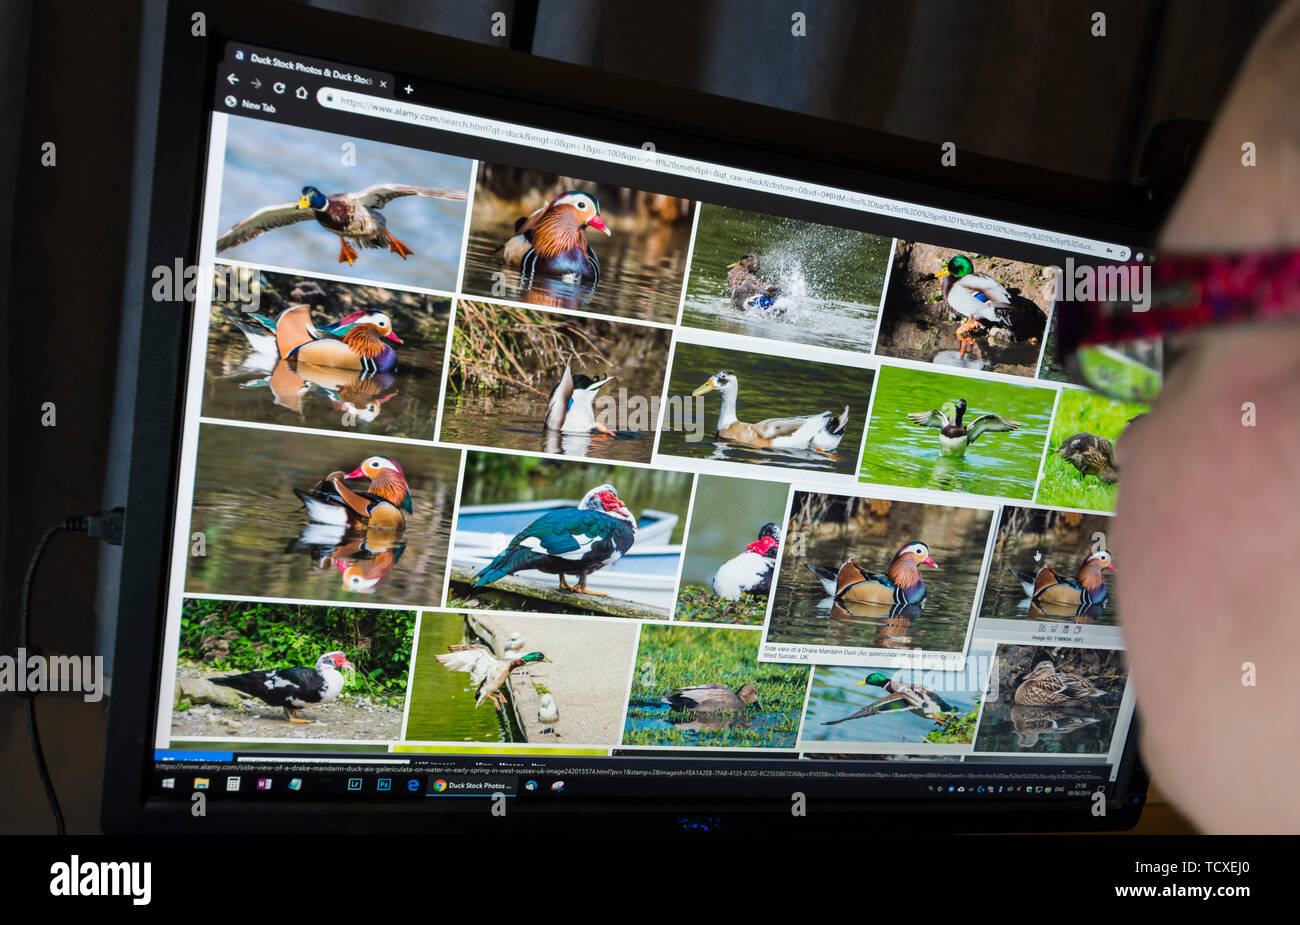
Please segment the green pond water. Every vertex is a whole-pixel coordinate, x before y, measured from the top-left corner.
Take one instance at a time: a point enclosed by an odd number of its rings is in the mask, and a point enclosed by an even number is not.
[[[518,271],[503,268],[497,248],[513,234],[514,216],[484,221],[476,214],[469,235],[462,290],[466,293],[540,305],[583,310],[603,314],[674,324],[677,318],[690,230],[688,223],[639,230],[618,229],[614,220],[606,216],[614,233],[609,237],[588,230],[587,239],[599,259],[600,279],[594,288],[537,276],[530,285],[522,285]]]
[[[524,741],[510,711],[497,710],[489,699],[476,708],[477,693],[468,673],[448,670],[434,656],[448,651],[448,646],[470,642],[463,616],[454,614],[427,611],[422,614],[405,740],[459,743]]]
[[[859,480],[866,482],[1027,499],[1032,499],[1056,394],[1048,389],[887,366],[881,370]],[[939,408],[944,401],[967,400],[966,424],[988,412],[1019,422],[1022,426],[1014,432],[985,433],[960,458],[940,456],[939,429],[911,424],[906,414]]]
[[[783,558],[768,631],[768,642],[949,652],[962,650],[970,620],[990,519],[988,512],[954,512],[933,505],[894,505],[900,513],[891,514],[888,539],[864,539],[850,534],[806,539],[801,554],[791,545]],[[870,571],[883,573],[900,545],[915,540],[927,543],[939,568],[920,567],[928,594],[922,604],[897,612],[871,605],[833,606],[829,595],[809,565],[836,568],[852,555]]]
[[[871,350],[892,239],[854,231],[704,203],[698,223],[681,323],[694,327],[863,352]],[[762,280],[781,285],[784,293],[773,307],[781,312],[736,311],[731,308],[726,267],[749,251],[759,254]]]
[[[187,592],[420,605],[440,604],[460,451],[362,441],[348,438],[280,432],[206,423],[200,430],[191,532],[203,532],[207,555],[189,557]],[[320,528],[313,528],[293,488],[311,489],[322,476],[334,470],[350,471],[371,454],[390,456],[403,467],[412,495],[413,510],[399,539],[401,557],[369,594],[348,590],[335,563],[323,560],[335,546],[319,540]],[[393,536],[366,538],[372,553],[393,542]],[[350,484],[364,488],[364,479]]]
[[[670,455],[852,474],[863,435],[863,424],[871,391],[872,370],[678,343],[669,380],[669,402],[663,417],[659,451]],[[693,399],[690,394],[720,369],[732,371],[738,380],[737,416],[742,422],[755,423],[768,418],[802,416],[828,411],[838,414],[846,404],[850,407],[848,424],[834,458],[809,450],[763,449],[727,443],[714,435],[721,406],[720,393],[714,391]]]

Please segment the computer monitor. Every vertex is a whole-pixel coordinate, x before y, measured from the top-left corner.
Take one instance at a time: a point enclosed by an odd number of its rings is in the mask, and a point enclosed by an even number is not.
[[[109,831],[248,831],[283,826],[389,833],[510,822],[558,830],[609,825],[700,828],[859,824],[919,830],[1117,829],[1133,824],[1145,795],[1130,683],[1106,538],[1117,486],[1112,443],[1141,408],[1071,384],[1051,351],[1062,267],[1130,259],[1149,249],[1150,217],[1104,188],[962,152],[296,6],[233,3],[202,14],[170,7],[150,211],[147,276],[104,811]]]

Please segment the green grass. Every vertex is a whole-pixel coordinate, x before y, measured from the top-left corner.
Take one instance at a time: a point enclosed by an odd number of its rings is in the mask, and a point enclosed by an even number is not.
[[[682,621],[755,625],[762,623],[765,618],[768,600],[766,596],[744,595],[739,601],[731,602],[721,599],[709,589],[701,586],[684,586],[678,594],[674,619]]]
[[[1113,512],[1119,484],[1106,485],[1095,476],[1086,476],[1056,452],[1064,441],[1075,434],[1083,432],[1095,434],[1113,440],[1117,439],[1130,419],[1148,409],[1146,405],[1119,401],[1100,394],[1078,389],[1063,389],[1059,400],[1036,500],[1038,504]]]
[[[973,740],[981,705],[977,699],[975,706],[967,713],[946,718],[945,725],[941,728],[930,731],[927,735],[925,741],[934,744],[970,744]]]
[[[638,710],[637,703],[657,702],[675,689],[699,684],[722,683],[735,690],[750,682],[759,692],[759,701],[745,713],[750,720],[764,720],[749,727],[741,721],[715,729],[687,732],[660,726],[626,729],[623,740],[624,745],[792,747],[795,741],[810,671],[804,666],[757,662],[760,634],[753,631],[715,628],[643,625],[630,699],[629,721],[647,712]]]

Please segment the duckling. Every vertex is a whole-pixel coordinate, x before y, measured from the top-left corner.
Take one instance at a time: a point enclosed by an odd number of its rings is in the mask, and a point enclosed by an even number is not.
[[[969,425],[963,425],[962,420],[968,405],[963,398],[955,402],[945,402],[940,409],[906,414],[914,425],[940,428],[939,439],[941,456],[963,457],[968,447],[985,433],[1014,431],[1021,426],[1018,422],[991,413],[980,416]]]
[[[1086,477],[1090,475],[1095,476],[1104,484],[1114,484],[1118,482],[1120,475],[1117,465],[1114,442],[1110,440],[1091,433],[1078,433],[1065,440],[1057,450],[1059,455],[1074,466]]]
[[[867,706],[848,716],[839,719],[823,722],[822,725],[833,725],[886,712],[908,710],[941,724],[946,723],[942,714],[954,712],[954,707],[926,687],[890,678],[880,672],[873,672],[856,686],[870,685],[879,687],[891,695]]]
[[[779,284],[768,284],[759,278],[760,267],[759,256],[753,252],[748,252],[728,267],[727,283],[731,294],[731,306],[733,310],[740,312],[757,309],[762,310],[770,315],[778,316],[785,313],[775,306],[775,300],[784,292]]]
[[[613,376],[596,379],[583,374],[573,375],[570,364],[566,363],[563,375],[551,391],[544,420],[545,428],[566,433],[590,433],[594,431],[611,436],[615,432],[596,419],[594,401],[600,389],[613,380]]]
[[[1104,697],[1106,692],[1098,688],[1089,680],[1074,673],[1059,671],[1050,660],[1039,661],[1015,691],[1013,698],[1015,704],[1029,706],[1055,706],[1079,701]]]
[[[987,336],[990,327],[1001,327],[1010,331],[1015,340],[1036,343],[1045,326],[1046,314],[1028,299],[1013,297],[1002,284],[988,274],[976,272],[970,258],[964,255],[956,255],[934,277],[943,279],[942,290],[946,304],[965,319],[956,331],[961,347],[959,353],[962,357],[976,336]]]
[[[806,416],[766,419],[753,424],[740,422],[735,414],[738,391],[738,379],[734,373],[724,370],[713,374],[708,381],[692,392],[694,398],[715,390],[720,391],[722,402],[716,428],[717,436],[729,442],[763,448],[796,449],[811,450],[829,455],[838,447],[847,425],[849,410],[847,403],[838,415],[829,410]]]

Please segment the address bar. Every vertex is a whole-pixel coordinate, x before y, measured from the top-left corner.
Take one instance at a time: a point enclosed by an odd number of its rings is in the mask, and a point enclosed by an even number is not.
[[[907,202],[750,171],[658,152],[651,144],[637,148],[504,122],[361,93],[342,88],[322,87],[317,92],[317,103],[325,108],[431,128],[479,138],[519,144],[609,162],[621,163],[659,172],[763,192],[789,196],[833,206],[1085,254],[1100,259],[1122,261],[1130,259],[1129,247],[1115,243],[1076,237],[1028,226],[996,221],[977,216],[931,208]]]

